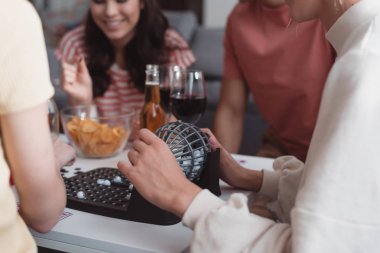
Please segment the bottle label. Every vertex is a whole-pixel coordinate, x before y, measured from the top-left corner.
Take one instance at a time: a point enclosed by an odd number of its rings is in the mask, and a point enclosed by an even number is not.
[[[157,82],[152,81],[148,81],[144,84],[151,86],[157,86],[160,84]]]

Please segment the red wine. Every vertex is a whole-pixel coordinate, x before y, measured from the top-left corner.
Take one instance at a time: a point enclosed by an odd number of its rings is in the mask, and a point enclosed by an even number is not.
[[[176,118],[185,122],[192,123],[196,123],[201,117],[206,109],[207,99],[206,97],[186,96],[176,96],[172,97],[172,112]]]
[[[169,113],[170,111],[170,88],[168,87],[164,87],[160,88],[160,99],[161,105],[165,111],[165,112]]]

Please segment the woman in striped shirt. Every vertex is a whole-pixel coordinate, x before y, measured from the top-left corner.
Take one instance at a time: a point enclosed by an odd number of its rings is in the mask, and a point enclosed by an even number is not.
[[[92,0],[85,24],[69,32],[64,36],[56,53],[57,58],[61,60],[61,86],[67,94],[71,105],[88,104],[95,103],[105,115],[119,114],[132,109],[140,109],[144,101],[145,69],[146,64],[176,64],[186,68],[194,62],[195,58],[186,42],[178,33],[171,29],[156,0]]]

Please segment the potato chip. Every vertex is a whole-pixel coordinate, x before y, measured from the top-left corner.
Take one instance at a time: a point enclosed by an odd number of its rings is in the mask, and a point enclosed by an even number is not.
[[[66,124],[66,129],[72,140],[76,146],[80,151],[83,155],[91,157],[105,157],[110,156],[114,154],[122,148],[123,148],[128,137],[127,133],[125,129],[122,125],[118,125],[113,127],[106,123],[100,123],[94,120],[88,118],[82,119],[75,116]]]
[[[99,124],[94,121],[90,119],[84,119],[80,124],[80,128],[81,132],[90,133],[96,131],[99,126]]]
[[[100,138],[103,142],[108,143],[112,143],[114,140],[113,134],[113,130],[109,128],[104,128],[100,130]]]

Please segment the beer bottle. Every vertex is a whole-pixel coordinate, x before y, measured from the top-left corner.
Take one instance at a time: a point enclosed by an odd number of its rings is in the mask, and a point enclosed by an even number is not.
[[[160,103],[159,75],[159,69],[158,65],[154,65],[148,64],[146,67],[145,95],[145,101],[143,107],[141,111],[141,127],[146,128],[154,132],[160,127],[165,124],[165,112]]]

